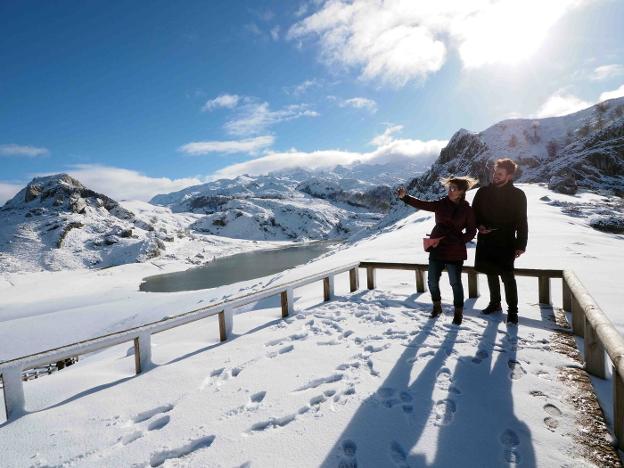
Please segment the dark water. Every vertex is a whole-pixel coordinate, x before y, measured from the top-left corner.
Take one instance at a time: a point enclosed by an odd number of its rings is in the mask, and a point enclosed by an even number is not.
[[[323,254],[337,244],[334,242],[317,242],[306,245],[244,253],[217,259],[206,265],[180,272],[151,276],[144,279],[139,289],[146,292],[172,292],[205,289],[257,278],[280,272],[286,269],[302,264]]]

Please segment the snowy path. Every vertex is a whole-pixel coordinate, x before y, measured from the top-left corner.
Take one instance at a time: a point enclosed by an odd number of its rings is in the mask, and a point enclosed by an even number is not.
[[[159,367],[132,379],[133,358],[123,346],[85,358],[76,366],[25,385],[30,414],[9,425],[0,426],[0,452],[12,454],[2,466],[323,466],[327,467],[512,466],[590,466],[575,443],[577,414],[569,402],[568,386],[558,379],[558,367],[579,365],[551,348],[553,329],[552,310],[524,301],[519,327],[507,327],[502,316],[485,318],[476,311],[486,304],[483,298],[468,301],[466,317],[461,327],[452,326],[450,308],[437,320],[428,319],[429,295],[414,293],[411,272],[384,272],[379,278],[380,289],[348,294],[345,281],[337,281],[337,299],[318,305],[318,286],[297,289],[296,316],[279,321],[278,302],[268,300],[236,316],[234,340],[218,345],[215,324],[196,324],[155,336],[153,356]],[[519,280],[521,298],[534,297],[534,281]]]

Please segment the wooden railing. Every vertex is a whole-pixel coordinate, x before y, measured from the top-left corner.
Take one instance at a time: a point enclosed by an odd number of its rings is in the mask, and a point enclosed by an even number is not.
[[[0,374],[2,378],[6,417],[9,422],[25,414],[25,398],[23,388],[23,371],[52,363],[101,350],[126,342],[134,342],[135,369],[137,374],[154,366],[151,357],[151,335],[161,332],[212,316],[217,315],[221,341],[225,341],[230,335],[233,327],[234,309],[264,299],[278,295],[281,297],[281,316],[286,317],[294,312],[293,293],[294,289],[318,281],[323,281],[323,301],[329,301],[334,295],[334,276],[349,271],[349,284],[352,292],[358,289],[358,263],[353,263],[253,293],[237,297],[178,315],[136,327],[86,340],[38,353],[0,362]]]
[[[232,331],[234,316],[233,309],[277,295],[281,296],[281,316],[286,317],[294,312],[293,289],[322,280],[324,301],[330,301],[334,295],[334,276],[349,271],[350,292],[356,291],[359,286],[358,268],[366,268],[367,289],[376,288],[376,271],[380,269],[411,270],[415,272],[416,292],[426,292],[425,273],[429,265],[414,263],[391,263],[366,261],[350,264],[260,291],[235,298],[137,327],[34,354],[0,362],[0,372],[4,385],[3,389],[7,420],[10,421],[26,413],[22,377],[25,370],[96,351],[130,341],[134,341],[135,369],[137,374],[153,366],[151,358],[151,335],[218,314],[221,341],[227,340]],[[515,269],[516,276],[533,277],[538,278],[538,297],[541,304],[551,305],[550,279],[563,279],[562,292],[562,303],[564,311],[571,312],[573,333],[584,338],[585,369],[593,376],[604,379],[606,375],[605,364],[605,350],[611,361],[613,370],[614,431],[620,449],[624,449],[624,339],[571,270]],[[473,267],[464,266],[462,271],[468,275],[469,298],[479,297],[478,273]]]

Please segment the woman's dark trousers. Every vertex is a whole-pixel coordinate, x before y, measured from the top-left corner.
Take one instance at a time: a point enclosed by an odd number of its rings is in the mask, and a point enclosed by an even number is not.
[[[445,266],[446,266],[451,287],[452,287],[454,299],[453,303],[455,307],[463,307],[464,303],[464,294],[461,276],[463,261],[455,262],[447,262],[429,258],[428,279],[428,284],[432,300],[435,302],[441,300],[441,295],[439,285],[441,274]]]

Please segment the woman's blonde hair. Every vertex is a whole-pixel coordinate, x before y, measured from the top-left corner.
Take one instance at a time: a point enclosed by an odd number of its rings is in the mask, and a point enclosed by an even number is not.
[[[461,177],[453,176],[442,178],[440,180],[441,184],[447,187],[452,184],[458,187],[464,193],[472,188],[478,184],[478,180],[472,177],[468,176],[459,176]]]

